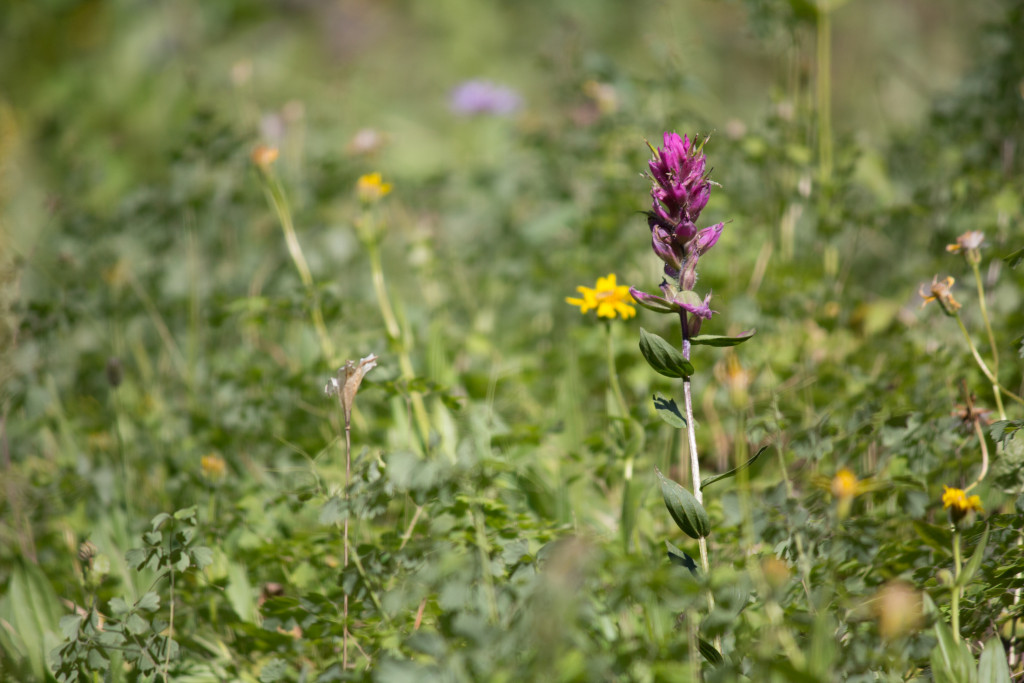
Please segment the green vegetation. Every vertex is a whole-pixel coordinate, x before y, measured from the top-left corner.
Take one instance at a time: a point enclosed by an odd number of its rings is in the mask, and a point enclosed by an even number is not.
[[[472,0],[365,2],[11,0],[0,7],[0,681],[808,681],[1013,681],[1024,673],[1024,50],[1024,1],[871,3],[792,0],[507,3]],[[681,177],[647,178],[666,131],[688,136],[705,156],[681,206],[652,205],[652,183],[669,193]],[[694,207],[709,176],[710,200],[652,253],[652,230]]]

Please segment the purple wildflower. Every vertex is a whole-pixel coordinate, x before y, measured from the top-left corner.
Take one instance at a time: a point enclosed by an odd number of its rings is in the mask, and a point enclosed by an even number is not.
[[[696,271],[699,259],[717,243],[725,226],[722,222],[699,230],[697,222],[709,199],[711,186],[706,170],[706,160],[701,148],[685,136],[667,132],[663,136],[664,146],[658,149],[652,148],[654,155],[649,164],[651,183],[652,208],[647,214],[654,253],[665,263],[664,271],[668,279],[661,283],[662,297],[632,289],[631,294],[639,305],[657,312],[678,314],[682,320],[686,337],[698,335],[703,320],[709,319],[714,312],[710,308],[710,292],[703,300],[693,291],[697,277]]]
[[[450,107],[455,113],[467,115],[482,114],[505,115],[513,113],[521,107],[522,99],[516,91],[508,87],[499,85],[485,80],[470,80],[462,83],[451,92]]]

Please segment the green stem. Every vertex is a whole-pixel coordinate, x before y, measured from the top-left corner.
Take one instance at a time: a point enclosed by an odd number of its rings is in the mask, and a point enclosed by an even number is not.
[[[409,381],[416,377],[402,331],[390,302],[385,279],[379,245],[374,234],[375,231],[369,217],[364,217],[361,226],[360,235],[369,255],[373,285],[388,336],[398,349],[399,364],[402,378]],[[430,424],[422,394],[410,390],[410,398],[414,416],[425,451],[429,443]]]
[[[954,316],[966,340],[972,355],[985,376],[991,382],[997,406],[1001,419],[1006,419],[1005,413],[1000,394],[1004,394],[1008,397],[1024,406],[1024,399],[1010,391],[1001,385],[998,380],[981,357],[974,344],[958,312],[954,312]]]
[[[997,378],[999,366],[998,348],[995,342],[994,335],[987,309],[986,300],[983,283],[977,258],[968,258],[973,272],[978,292],[979,305],[981,314],[986,330],[992,354],[992,375]],[[1007,419],[1002,403],[998,386],[992,386],[1001,420]]]
[[[831,8],[829,0],[819,0],[817,4],[817,109],[819,144],[819,157],[821,177],[823,182],[829,181],[833,161],[831,123],[831,87],[830,83],[831,63],[831,39],[830,16]]]
[[[952,588],[951,613],[953,635],[955,641],[959,641],[960,637],[960,631],[959,624],[960,620],[959,609],[960,593],[959,580],[961,572],[961,563],[960,534],[959,530],[954,529],[953,536],[954,576],[954,584]]]
[[[332,366],[336,364],[335,351],[327,331],[318,294],[316,290],[311,272],[296,234],[292,217],[283,189],[269,170],[264,170],[262,174],[268,199],[275,210],[284,235],[287,248],[304,287],[312,302],[311,317],[320,342],[322,352],[327,360]]]

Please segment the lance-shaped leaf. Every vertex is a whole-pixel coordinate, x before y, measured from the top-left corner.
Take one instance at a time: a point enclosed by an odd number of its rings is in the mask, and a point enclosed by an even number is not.
[[[691,376],[694,372],[692,364],[684,358],[681,351],[659,336],[641,328],[640,347],[642,353],[650,366],[661,375],[672,378],[682,378]]]
[[[698,335],[690,338],[691,345],[704,345],[716,347],[729,347],[738,345],[752,338],[757,330],[751,329],[735,336],[711,335]]]
[[[666,398],[659,393],[654,395],[653,400],[655,408],[659,417],[672,426],[680,429],[686,427],[686,420],[674,400]]]
[[[670,563],[674,565],[683,567],[689,570],[692,575],[697,576],[698,574],[697,564],[693,558],[670,542],[666,540],[667,553]]]
[[[1007,263],[1010,267],[1014,269],[1024,261],[1024,248],[1020,248],[1006,256],[1002,260]]]
[[[740,472],[751,467],[769,446],[764,446],[753,456],[747,461],[741,465],[726,472],[706,478],[701,483],[701,491],[709,485],[718,481],[734,476]]]
[[[654,468],[660,482],[663,498],[671,516],[679,528],[690,537],[696,539],[707,537],[710,533],[710,523],[706,512],[703,507],[689,491],[677,483],[663,476],[659,470]]]
[[[981,565],[987,544],[989,533],[989,527],[987,526],[971,558],[958,578],[957,585],[961,587],[967,586]]]

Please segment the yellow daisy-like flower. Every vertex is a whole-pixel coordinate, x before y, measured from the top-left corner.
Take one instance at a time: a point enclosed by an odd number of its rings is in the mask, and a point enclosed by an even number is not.
[[[378,172],[364,175],[358,179],[356,186],[357,194],[364,203],[373,203],[378,201],[392,191],[392,184],[383,182],[382,175]]]
[[[635,308],[631,305],[635,302],[629,291],[629,287],[617,285],[616,274],[610,274],[606,277],[598,278],[595,288],[580,286],[576,289],[581,293],[582,298],[567,297],[566,302],[572,305],[580,307],[581,313],[585,314],[589,311],[596,308],[598,317],[613,319],[620,314],[624,320],[636,316]]]
[[[963,518],[968,512],[972,511],[983,512],[981,500],[978,495],[967,496],[966,492],[961,489],[944,486],[944,492],[942,498],[944,508],[950,509],[950,515],[953,521],[956,522]]]
[[[212,453],[201,457],[201,470],[204,477],[211,481],[217,481],[223,478],[226,473],[226,463],[222,457],[215,453]]]
[[[961,304],[955,300],[952,294],[951,289],[955,281],[953,277],[947,277],[944,281],[939,281],[936,275],[927,291],[923,285],[919,290],[919,294],[923,299],[922,308],[930,302],[935,301],[939,304],[948,315],[952,315],[957,310],[961,308]]]
[[[843,468],[838,471],[830,483],[830,489],[834,497],[841,499],[852,499],[861,492],[858,479],[855,473],[849,469]]]

